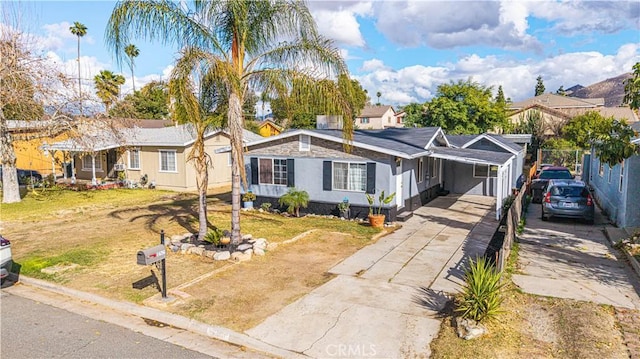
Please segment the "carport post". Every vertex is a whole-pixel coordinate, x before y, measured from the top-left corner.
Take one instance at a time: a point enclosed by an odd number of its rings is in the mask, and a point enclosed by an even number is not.
[[[167,298],[166,288],[166,255],[162,260],[162,268],[161,272],[162,280],[162,298],[165,299]],[[160,239],[162,245],[165,246],[165,250],[166,250],[165,239],[165,235],[164,230],[161,230]]]

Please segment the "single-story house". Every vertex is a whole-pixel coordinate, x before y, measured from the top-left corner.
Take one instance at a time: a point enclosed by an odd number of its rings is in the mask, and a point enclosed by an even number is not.
[[[352,217],[367,217],[369,209],[366,194],[373,194],[376,198],[383,191],[387,194],[396,193],[393,202],[382,208],[388,220],[396,220],[399,214],[406,212],[410,213],[445,191],[493,196],[497,198],[496,212],[499,218],[504,199],[511,194],[518,176],[522,173],[523,148],[498,135],[483,134],[473,137],[448,136],[438,127],[424,128],[390,128],[382,130],[355,130],[350,144],[351,152],[345,152],[343,148],[345,141],[341,130],[335,129],[287,131],[279,135],[247,143],[245,150],[245,160],[249,186],[246,190],[257,194],[256,205],[267,202],[278,208],[278,199],[293,187],[308,192],[310,199],[308,212],[322,214],[337,213],[337,203],[349,202]]]
[[[259,123],[259,134],[264,137],[274,136],[279,134],[282,132],[283,128],[277,124],[271,119],[265,119]]]
[[[601,161],[597,156],[594,148],[592,148],[590,155],[586,156],[585,165],[589,172],[583,179],[588,182],[592,189],[596,201],[618,227],[640,227],[640,206],[638,202],[640,198],[640,155],[636,154],[626,159],[620,163],[612,167]],[[640,122],[630,125],[636,132],[640,132]],[[631,141],[640,147],[640,135]]]
[[[382,105],[366,105],[355,119],[355,127],[359,129],[380,129],[398,127],[404,127],[403,120],[404,116],[397,116],[392,106]]]
[[[161,128],[129,128],[118,130],[119,134],[107,131],[94,131],[93,135],[86,134],[81,138],[74,138],[43,146],[44,151],[66,151],[72,154],[73,162],[73,173],[69,176],[76,179],[89,180],[96,184],[98,178],[107,179],[117,179],[121,176],[137,183],[144,175],[156,188],[183,191],[196,191],[196,171],[193,165],[186,160],[195,141],[195,132],[191,125],[175,125]],[[209,175],[209,186],[230,184],[231,179],[231,161],[228,153],[222,154],[216,153],[217,149],[229,146],[230,142],[228,133],[220,129],[211,129],[205,135],[205,150],[211,157],[212,170]],[[245,130],[244,137],[246,141],[254,141],[263,137]]]

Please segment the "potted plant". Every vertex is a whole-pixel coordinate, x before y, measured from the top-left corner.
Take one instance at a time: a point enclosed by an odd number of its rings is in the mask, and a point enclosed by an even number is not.
[[[245,208],[253,208],[253,202],[256,198],[256,195],[254,194],[250,191],[248,191],[242,196],[243,206]]]
[[[374,195],[366,194],[369,205],[369,215],[368,217],[370,225],[375,228],[381,228],[384,226],[385,216],[382,212],[383,205],[387,205],[392,201],[395,196],[395,192],[385,197],[385,192],[382,190],[378,198],[378,205],[376,208],[374,205],[375,199]]]

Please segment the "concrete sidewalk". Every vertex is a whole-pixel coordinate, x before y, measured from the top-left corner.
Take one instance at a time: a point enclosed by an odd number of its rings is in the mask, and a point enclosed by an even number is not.
[[[462,282],[463,272],[469,258],[482,255],[498,224],[495,218],[495,198],[468,195],[452,196],[438,198],[414,212],[414,216],[404,223],[402,228],[359,251],[330,270],[337,277],[281,310],[256,327],[246,331],[250,336],[280,348],[314,357],[361,357],[394,358],[430,355],[429,343],[439,332],[441,321],[438,313],[449,299],[448,295],[456,292]]]

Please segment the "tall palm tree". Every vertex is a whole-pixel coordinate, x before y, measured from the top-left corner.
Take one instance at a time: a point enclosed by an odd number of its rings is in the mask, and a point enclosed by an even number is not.
[[[108,70],[102,70],[99,74],[94,77],[94,81],[96,89],[96,94],[102,101],[105,105],[107,115],[108,114],[111,106],[118,99],[120,92],[120,86],[125,83],[125,79],[122,75],[114,73]]]
[[[80,38],[86,35],[88,28],[83,24],[79,22],[74,22],[74,25],[69,28],[69,29],[73,35],[77,36],[77,51],[78,73],[78,93],[80,99],[82,97],[81,84],[81,77],[80,54]],[[82,103],[80,106],[81,113],[82,111]]]
[[[135,94],[135,90],[134,69],[134,58],[138,56],[139,56],[139,49],[133,44],[128,44],[130,45],[126,46],[124,51],[128,58],[128,60],[132,75],[132,83],[133,91]]]
[[[378,98],[377,103],[377,104],[375,105],[380,106],[380,98],[382,94],[380,94],[382,93],[378,91],[376,94],[377,98]]]
[[[316,80],[347,72],[345,63],[332,43],[318,34],[315,22],[303,1],[297,0],[259,0],[253,1],[233,0],[196,1],[187,5],[167,0],[125,0],[118,3],[112,13],[106,31],[107,43],[119,57],[132,36],[139,36],[151,40],[159,40],[166,44],[175,44],[181,48],[181,59],[177,62],[172,80],[184,79],[196,70],[210,78],[208,82],[223,90],[225,101],[226,123],[230,136],[232,164],[232,207],[231,230],[233,243],[238,243],[240,239],[240,184],[247,186],[243,153],[243,129],[244,121],[242,107],[246,94],[251,91],[264,91],[276,96],[284,94],[294,79],[303,78],[309,81],[307,91],[323,102],[328,114],[343,114],[348,118],[353,118],[343,98],[338,93],[326,94]],[[200,219],[206,218],[206,176],[199,176],[198,181],[200,204]],[[201,120],[201,116],[192,116],[200,110],[192,98],[180,105],[193,123]],[[197,170],[207,171],[204,153],[194,154]],[[353,121],[345,121],[345,138],[350,139]],[[193,151],[205,138],[199,134]],[[199,238],[203,237],[203,226],[200,222]],[[194,88],[183,86],[183,90],[195,92]]]

